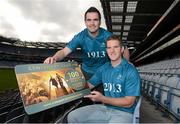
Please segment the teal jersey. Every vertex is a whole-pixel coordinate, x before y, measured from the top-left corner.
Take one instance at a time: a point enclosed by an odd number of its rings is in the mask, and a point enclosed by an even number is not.
[[[87,28],[85,29],[76,35],[74,37],[68,44],[67,47],[74,51],[76,50],[76,48],[80,47],[82,51],[83,55],[82,60],[83,61],[82,65],[82,69],[86,72],[90,74],[94,74],[98,68],[104,64],[108,59],[106,52],[106,41],[109,36],[112,35],[110,32],[102,28],[100,28],[98,36],[94,38],[89,35]]]
[[[105,97],[106,96],[108,97],[119,98],[127,96],[140,96],[140,78],[138,72],[135,67],[131,64],[130,64],[124,59],[122,59],[121,64],[113,68],[110,62],[108,62],[99,68],[98,70],[89,81],[92,85],[96,86],[101,83],[103,83]],[[134,103],[134,105],[129,108],[113,106],[111,105],[106,105],[109,107],[127,112],[132,113],[133,113],[136,105],[136,103]]]

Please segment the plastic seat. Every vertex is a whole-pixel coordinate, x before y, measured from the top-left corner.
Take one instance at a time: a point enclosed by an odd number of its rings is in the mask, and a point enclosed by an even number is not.
[[[18,107],[14,109],[9,112],[6,120],[7,120],[7,121],[11,119],[24,113],[24,108],[25,107],[21,106],[19,107]]]
[[[180,120],[180,104],[179,106],[180,102],[180,78],[178,77],[177,76],[177,80],[178,82],[176,88],[172,89],[170,93],[170,112],[173,113],[174,116],[179,120]]]
[[[151,78],[152,79],[154,75],[148,75],[145,80],[144,83],[145,87],[144,88],[144,95],[148,96],[148,92],[150,87]]]
[[[7,106],[0,107],[0,114],[4,112],[8,112],[10,110],[11,106],[9,105],[5,105]]]
[[[159,104],[159,103],[161,99],[161,88],[164,83],[165,85],[168,78],[167,76],[163,75],[163,77],[162,75],[157,83],[155,83],[155,87],[154,96],[153,98],[155,102]]]
[[[15,108],[23,106],[23,104],[21,100],[20,102],[18,102],[12,105],[11,108],[11,109],[15,109]]]
[[[148,95],[152,100],[154,95],[155,89],[155,83],[158,82],[158,81],[160,77],[160,75],[154,75],[149,83]]]
[[[10,119],[11,120],[9,120],[4,123],[23,123],[25,115],[24,113],[22,114],[21,114],[15,117]]]
[[[170,93],[168,95],[172,95],[170,94],[175,88],[176,90],[176,88],[178,85],[178,83],[180,79],[177,75],[175,75],[173,76],[168,79],[166,84],[169,89],[168,92]],[[170,98],[167,97],[166,103],[167,102],[169,105],[171,101]],[[171,96],[169,96],[169,97],[170,97]]]
[[[178,69],[171,69],[169,73],[171,74],[175,74],[177,70]]]
[[[2,112],[4,113],[0,113],[0,123],[4,123],[6,120],[6,118],[8,114],[8,112]]]
[[[133,118],[133,124],[135,124],[139,123],[140,115],[140,107],[142,99],[142,97],[140,97],[134,111]]]
[[[170,98],[168,98],[172,89],[172,88],[176,88],[178,82],[178,78],[175,74],[174,76],[169,77],[167,81],[168,82],[164,82],[166,83],[162,85],[164,86],[161,87],[161,102],[160,102],[162,106],[163,106],[168,109],[169,107],[170,102]]]
[[[176,70],[175,74],[180,74],[180,68]]]

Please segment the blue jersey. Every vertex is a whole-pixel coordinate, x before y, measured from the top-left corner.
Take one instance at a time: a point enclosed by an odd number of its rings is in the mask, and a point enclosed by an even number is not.
[[[82,69],[86,72],[90,74],[94,74],[98,68],[104,64],[108,59],[106,52],[106,41],[109,36],[112,35],[110,32],[102,28],[100,28],[98,36],[94,38],[90,36],[87,29],[85,29],[76,35],[74,37],[69,43],[67,46],[69,48],[73,51],[75,51],[79,46],[81,49],[83,54],[83,58]]]
[[[108,62],[99,68],[98,70],[89,81],[92,85],[96,86],[102,82],[103,83],[104,91],[105,96],[109,97],[118,98],[128,96],[140,96],[140,78],[138,72],[134,66],[130,64],[124,59],[122,59],[121,64],[115,67],[112,66],[110,62]],[[133,113],[136,105],[136,103],[134,103],[134,105],[129,108],[119,107],[110,105],[106,105],[109,107],[124,111],[131,113]]]

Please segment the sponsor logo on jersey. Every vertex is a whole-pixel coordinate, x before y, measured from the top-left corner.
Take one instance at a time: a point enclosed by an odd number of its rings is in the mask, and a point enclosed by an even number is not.
[[[106,47],[105,43],[102,43],[100,47]]]

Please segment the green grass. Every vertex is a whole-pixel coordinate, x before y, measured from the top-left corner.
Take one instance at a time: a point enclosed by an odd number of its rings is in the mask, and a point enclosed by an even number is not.
[[[18,87],[18,86],[15,74],[14,69],[8,69],[0,68],[0,91],[3,91],[9,89],[17,89]]]

